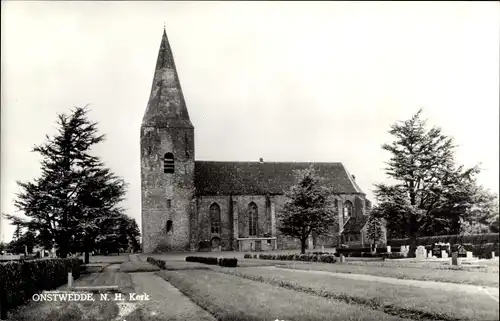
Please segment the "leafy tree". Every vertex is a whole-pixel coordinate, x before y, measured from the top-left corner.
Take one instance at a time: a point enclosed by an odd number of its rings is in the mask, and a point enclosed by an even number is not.
[[[7,216],[15,223],[38,232],[39,241],[46,247],[58,246],[60,257],[66,257],[69,252],[85,251],[85,258],[88,263],[88,252],[92,250],[95,244],[95,239],[100,232],[100,223],[109,216],[113,216],[123,211],[118,205],[121,201],[125,193],[125,184],[123,180],[112,173],[98,157],[90,155],[91,148],[104,140],[104,135],[98,135],[97,123],[90,121],[87,117],[88,111],[86,107],[75,107],[69,115],[63,114],[58,115],[58,133],[52,137],[47,136],[44,144],[34,147],[33,151],[38,152],[42,157],[41,167],[43,175],[32,182],[17,182],[22,191],[17,194],[15,206],[27,216],[27,220],[11,215]]]
[[[309,168],[296,173],[297,182],[286,194],[287,200],[284,205],[283,210],[277,213],[277,219],[279,223],[279,229],[283,234],[300,240],[301,244],[301,253],[305,254],[307,238],[313,233],[318,236],[328,234],[330,230],[337,220],[336,210],[333,204],[332,192],[331,189],[321,182],[324,180],[316,174],[313,168]]]
[[[457,166],[454,157],[454,148],[453,139],[443,134],[439,127],[426,128],[426,121],[421,118],[422,110],[420,110],[407,121],[398,122],[391,126],[389,133],[394,136],[394,141],[389,144],[385,144],[381,147],[390,153],[391,157],[385,170],[388,177],[393,180],[396,184],[377,184],[374,192],[379,204],[374,210],[374,214],[386,219],[389,232],[391,237],[409,237],[411,245],[415,248],[417,236],[444,234],[454,234],[459,233],[461,218],[465,216],[474,203],[474,195],[475,177],[479,172],[479,167],[475,167],[466,169],[462,166]]]
[[[378,217],[371,214],[367,222],[367,224],[366,231],[367,229],[367,235],[366,235],[368,240],[371,241],[372,246],[375,247],[376,244],[381,242],[383,238],[384,234],[383,233],[383,224],[382,220]]]

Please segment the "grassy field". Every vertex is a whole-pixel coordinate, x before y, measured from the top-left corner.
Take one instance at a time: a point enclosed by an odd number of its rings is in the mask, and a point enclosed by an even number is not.
[[[498,303],[485,294],[473,295],[465,293],[456,293],[448,291],[374,282],[370,282],[339,278],[333,276],[299,272],[300,271],[265,268],[247,268],[229,269],[220,269],[226,273],[270,284],[347,302],[352,302],[363,305],[392,314],[419,320],[498,320],[499,316]]]
[[[283,266],[291,269],[314,270],[327,271],[341,273],[350,273],[389,277],[401,279],[411,279],[416,280],[444,282],[475,285],[497,287],[499,286],[499,275],[495,273],[480,272],[431,269],[422,268],[378,266],[373,265],[335,264],[300,262],[295,262],[287,261]]]
[[[391,316],[379,311],[374,311],[367,308],[327,299],[278,287],[233,276],[223,274],[208,270],[186,270],[182,271],[162,271],[157,273],[196,303],[217,317],[217,319],[226,321],[233,320],[245,321],[252,320],[300,320],[304,321],[358,320],[403,320],[402,318]]]

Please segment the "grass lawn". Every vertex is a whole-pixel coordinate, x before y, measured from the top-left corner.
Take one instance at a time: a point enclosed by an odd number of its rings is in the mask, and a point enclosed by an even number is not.
[[[317,321],[348,320],[403,320],[400,318],[391,316],[382,312],[341,302],[329,300],[315,296],[245,279],[208,270],[166,271],[157,272],[157,274],[165,279],[200,306],[213,314],[220,320],[226,321],[233,320],[243,321],[254,320],[298,320],[302,321],[311,320]]]
[[[17,321],[30,321],[39,320],[62,321],[75,321],[79,320],[86,321],[99,321],[97,320],[109,321],[118,316],[120,309],[116,302],[100,300],[100,294],[94,294],[95,301],[40,301],[38,302],[32,301],[10,313],[8,320]],[[86,275],[82,275],[78,280],[75,280],[75,286],[115,285],[119,285],[119,292],[123,293],[123,298],[134,291],[130,276],[128,274],[119,272],[116,270],[106,270],[101,273],[91,273]],[[137,321],[160,321],[155,319],[149,319],[141,315],[139,310],[137,316]],[[67,291],[66,284],[53,292]],[[114,295],[110,293],[110,297]]]
[[[343,300],[347,302],[351,301],[393,314],[420,320],[498,320],[499,316],[498,303],[491,298],[487,294],[473,295],[465,293],[455,293],[448,291],[415,287],[377,282],[361,281],[311,273],[305,273],[292,270],[280,270],[269,268],[247,268],[229,269],[225,268],[220,271],[255,280],[322,296]]]
[[[495,287],[499,287],[499,275],[495,273],[468,271],[445,270],[420,268],[379,266],[371,265],[337,264],[298,262],[284,261],[284,267],[294,269],[330,271],[330,272],[362,274],[378,276],[391,277],[401,279],[409,279],[427,281],[433,281],[466,284]]]

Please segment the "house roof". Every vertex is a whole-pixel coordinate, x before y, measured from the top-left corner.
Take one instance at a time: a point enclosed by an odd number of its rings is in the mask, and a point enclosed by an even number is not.
[[[368,220],[368,216],[366,215],[359,215],[361,216],[351,217],[344,226],[343,233],[359,233],[363,228],[366,224]]]
[[[341,163],[288,162],[228,162],[206,161],[195,161],[195,186],[197,195],[251,195],[282,194],[290,188],[295,182],[295,170],[300,170],[305,169],[311,166],[316,170],[318,174],[326,180],[325,183],[331,186],[336,194],[364,194]]]

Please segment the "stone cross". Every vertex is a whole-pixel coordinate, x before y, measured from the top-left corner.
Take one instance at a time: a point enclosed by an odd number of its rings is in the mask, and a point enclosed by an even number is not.
[[[453,252],[452,255],[452,260],[451,258],[452,264],[452,265],[456,265],[455,266],[459,265],[458,258],[458,254],[457,252]]]

